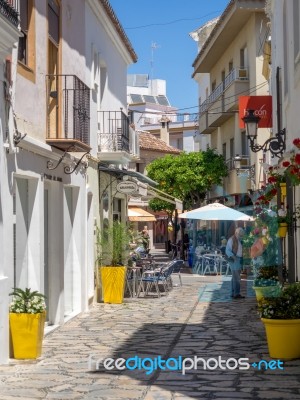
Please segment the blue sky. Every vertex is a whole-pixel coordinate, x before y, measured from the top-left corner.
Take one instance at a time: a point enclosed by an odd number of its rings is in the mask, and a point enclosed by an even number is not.
[[[197,112],[198,105],[197,84],[191,77],[193,70],[192,65],[197,55],[197,44],[188,34],[194,30],[222,13],[230,0],[154,0],[150,1],[140,0],[110,0],[111,5],[119,19],[138,56],[138,62],[129,67],[128,73],[149,74],[150,78],[167,80],[167,95],[172,106],[177,107],[185,112]],[[151,48],[152,43],[158,45],[156,49]]]

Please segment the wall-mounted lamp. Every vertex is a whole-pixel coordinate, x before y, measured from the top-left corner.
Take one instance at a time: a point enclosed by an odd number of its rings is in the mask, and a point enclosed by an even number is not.
[[[236,155],[233,159],[233,164],[234,168],[236,171],[237,176],[246,176],[253,181],[255,180],[255,165],[247,166],[242,166],[241,161],[242,163],[242,158],[240,155]]]
[[[286,148],[285,142],[286,136],[286,130],[284,129],[280,130],[275,136],[268,139],[266,141],[263,145],[259,145],[256,143],[258,124],[261,118],[255,115],[255,110],[247,110],[247,114],[241,119],[244,121],[246,128],[246,132],[248,139],[250,143],[250,147],[251,151],[256,153],[261,150],[265,151],[270,151],[272,157],[276,156],[276,157],[280,158],[284,152]]]

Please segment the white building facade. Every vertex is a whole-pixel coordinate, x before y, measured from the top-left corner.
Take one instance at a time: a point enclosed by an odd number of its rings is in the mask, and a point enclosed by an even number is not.
[[[16,70],[11,67],[16,65],[17,49],[17,44],[20,36],[18,16],[17,12],[19,5],[17,1],[3,4],[0,10],[0,80],[1,84],[0,101],[0,249],[1,253],[0,264],[0,364],[8,361],[9,353],[8,342],[9,338],[8,315],[9,295],[12,284],[11,279],[9,279],[13,263],[13,253],[12,242],[13,232],[12,217],[13,213],[12,190],[11,183],[8,178],[9,172],[8,160],[9,142],[9,132],[13,127],[13,116],[12,111],[14,99],[15,83]]]
[[[100,113],[112,110],[126,109],[126,82],[127,66],[136,60],[136,55],[108,1],[85,0],[46,0],[40,1],[22,0],[20,10],[20,28],[22,36],[18,44],[19,30],[12,28],[10,48],[16,42],[19,46],[13,51],[10,113],[8,118],[5,106],[1,107],[2,132],[8,132],[2,136],[1,157],[1,202],[3,210],[0,237],[5,253],[1,260],[0,275],[6,276],[5,291],[0,292],[0,302],[3,306],[1,349],[3,356],[0,362],[8,362],[8,293],[12,287],[29,288],[46,294],[48,330],[63,323],[73,316],[87,309],[89,304],[95,299],[95,226],[100,222],[99,163],[101,159],[100,133],[104,133],[100,120]]]
[[[192,37],[199,42],[199,52],[193,64],[194,70],[193,76],[199,83],[199,129],[200,135],[210,135],[206,143],[223,155],[229,167],[229,177],[224,179],[224,187],[216,187],[210,194],[211,199],[234,196],[234,202],[238,201],[236,196],[247,194],[248,190],[257,190],[264,180],[264,173],[261,164],[264,157],[263,152],[251,153],[244,128],[240,129],[239,110],[239,97],[244,96],[264,96],[270,94],[268,82],[262,73],[263,61],[263,48],[260,43],[260,37],[265,37],[268,22],[264,9],[265,2],[261,0],[253,1],[244,1],[236,0],[228,3],[220,18],[214,20],[193,32]],[[243,162],[243,167],[249,170],[254,164],[252,176],[238,176],[234,166],[233,161],[236,155],[241,155]],[[259,143],[263,143],[270,135],[269,130],[262,128],[259,135]]]
[[[127,99],[129,111],[132,115],[132,121],[137,129],[148,132],[165,141],[167,144],[180,150],[184,150],[188,152],[199,150],[198,113],[178,113],[178,109],[170,104],[167,95],[167,86],[165,80],[157,79],[150,80],[147,75],[138,75],[128,75],[127,80]]]
[[[300,18],[300,6],[299,1],[295,0],[292,1],[266,0],[266,11],[270,21],[270,29],[268,38],[268,44],[271,51],[271,56],[268,64],[273,98],[273,118],[274,134],[284,129],[286,134],[286,152],[287,160],[295,151],[295,146],[293,146],[293,140],[300,137],[299,111],[300,93],[300,32],[299,28]],[[288,278],[289,282],[299,281],[300,267],[297,250],[300,244],[299,239],[299,219],[289,232],[288,237],[285,244],[286,260],[288,267]],[[292,186],[287,183],[287,195],[286,202],[289,206],[289,209],[292,213],[300,203],[300,193],[299,186]]]

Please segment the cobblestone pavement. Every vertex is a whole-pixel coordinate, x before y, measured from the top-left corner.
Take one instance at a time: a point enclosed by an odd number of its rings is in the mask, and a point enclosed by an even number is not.
[[[284,362],[284,370],[260,370],[251,366],[249,370],[225,369],[203,370],[201,362],[198,369],[187,370],[184,376],[181,371],[157,370],[148,375],[142,370],[107,371],[100,364],[96,365],[97,360],[105,358],[154,357],[170,358],[199,356],[205,359],[222,357],[222,359],[248,357],[251,363],[264,359],[269,360],[264,330],[256,311],[256,302],[246,280],[241,283],[247,299],[231,300],[229,296],[229,279],[218,276],[199,277],[187,273],[183,277],[183,286],[175,286],[168,296],[140,298],[126,298],[123,305],[96,304],[89,311],[78,316],[46,336],[43,343],[43,353],[41,359],[28,361],[11,360],[10,365],[0,366],[0,400],[23,399],[96,399],[123,400],[127,399],[154,400],[213,399],[217,400],[262,399],[300,399],[300,360]],[[176,366],[174,361],[168,366]],[[235,366],[233,360],[229,366]]]

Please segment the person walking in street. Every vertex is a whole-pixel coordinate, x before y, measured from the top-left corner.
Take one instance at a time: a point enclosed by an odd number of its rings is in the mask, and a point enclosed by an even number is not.
[[[143,245],[146,252],[148,254],[150,250],[150,237],[149,233],[148,228],[147,226],[144,226],[144,228],[141,233]]]
[[[241,299],[245,297],[240,294],[240,275],[242,267],[242,246],[241,239],[244,234],[243,228],[236,228],[234,235],[229,238],[227,243],[225,252],[229,259],[229,264],[232,272],[231,289],[231,296],[235,299]]]

